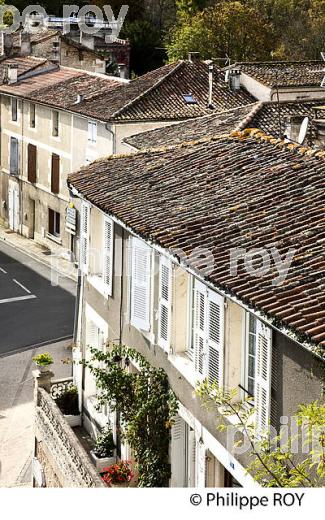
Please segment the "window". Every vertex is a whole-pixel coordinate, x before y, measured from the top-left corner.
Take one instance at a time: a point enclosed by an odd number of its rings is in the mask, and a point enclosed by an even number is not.
[[[136,238],[131,238],[131,286],[130,290],[131,306],[131,324],[137,328],[146,331],[150,331],[150,305],[151,273],[151,248],[142,241]]]
[[[52,193],[57,194],[59,193],[60,189],[60,157],[56,154],[52,154],[51,165],[51,189]]]
[[[18,175],[19,173],[19,143],[17,138],[11,137],[10,140],[10,174],[14,175]]]
[[[28,181],[32,183],[36,183],[37,173],[37,147],[31,144],[28,144]]]
[[[160,257],[159,278],[159,308],[158,331],[158,344],[168,352],[170,345],[171,316],[172,283],[172,263],[166,258],[162,256]]]
[[[57,212],[49,208],[48,219],[48,233],[55,237],[60,237],[60,213]]]
[[[245,355],[245,379],[244,383],[246,393],[254,398],[254,404],[256,411],[256,423],[257,431],[260,435],[267,429],[270,418],[271,396],[272,349],[272,333],[271,329],[258,319],[249,313],[247,317]]]
[[[30,118],[30,128],[35,128],[36,124],[36,109],[35,104],[31,103],[30,104],[30,110],[29,114]]]
[[[183,98],[186,104],[197,104],[197,100],[194,98],[192,94],[183,94]]]
[[[59,135],[59,112],[57,111],[52,111],[52,136],[54,137],[58,137]]]
[[[11,117],[12,121],[17,122],[18,118],[18,103],[17,98],[11,98]]]
[[[216,382],[222,387],[223,375],[224,326],[224,297],[209,289],[201,282],[195,279],[193,291],[193,313],[192,336],[192,348],[195,370],[198,378],[201,379],[208,377],[210,383]]]
[[[96,143],[97,141],[97,123],[92,121],[89,121],[88,124],[88,141],[92,143]]]

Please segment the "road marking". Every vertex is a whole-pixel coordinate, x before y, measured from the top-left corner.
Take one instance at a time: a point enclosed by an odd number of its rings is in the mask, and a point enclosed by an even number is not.
[[[4,303],[8,303],[20,301],[32,299],[36,299],[37,297],[34,295],[28,295],[24,296],[12,298],[0,300],[0,304]]]
[[[4,274],[8,274],[7,273],[4,269],[0,267],[0,271]]]
[[[31,294],[31,291],[30,291],[23,285],[15,279],[13,279],[13,283],[14,282],[19,286],[26,292],[29,294]]]

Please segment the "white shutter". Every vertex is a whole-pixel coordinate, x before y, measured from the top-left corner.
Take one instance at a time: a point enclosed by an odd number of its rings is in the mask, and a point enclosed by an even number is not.
[[[188,427],[188,487],[195,487],[196,477],[196,445],[195,432],[192,428]]]
[[[8,191],[8,205],[9,221],[9,225],[10,229],[14,230],[14,190],[11,188],[9,188]]]
[[[170,347],[171,321],[171,309],[172,287],[172,265],[170,261],[164,257],[160,255],[159,284],[159,313],[158,328],[159,344],[164,350],[168,352]]]
[[[19,191],[20,190],[16,189],[14,191],[14,231],[19,231],[19,220],[20,222],[19,215],[19,208],[20,204],[19,195]]]
[[[200,441],[200,440],[196,442],[196,462],[197,460],[196,469],[196,487],[202,488],[206,486],[206,448],[202,441]]]
[[[271,378],[272,358],[271,329],[258,320],[257,320],[256,325],[257,347],[255,373],[255,397],[256,419],[256,427],[257,435],[261,436],[266,433],[269,427],[271,399]]]
[[[185,469],[186,465],[185,454],[185,423],[181,417],[177,416],[174,423],[172,427],[171,434],[172,437],[171,442],[171,487],[185,487]]]
[[[194,291],[194,331],[193,329],[194,337],[194,361],[196,374],[199,379],[204,379],[206,372],[206,345],[207,341],[206,332],[206,300],[207,290],[206,286],[197,280],[195,280]]]
[[[93,321],[89,320],[88,319],[86,326],[86,346],[88,347],[97,348],[99,347],[98,328]]]
[[[150,331],[150,291],[151,269],[151,248],[139,239],[133,238],[132,241],[132,261],[131,284],[131,324],[137,328],[146,331]]]
[[[81,211],[80,234],[80,268],[84,273],[88,273],[89,259],[89,236],[90,214],[90,207],[87,203],[82,203]]]
[[[106,291],[109,296],[112,296],[112,290],[113,268],[113,259],[114,229],[112,221],[106,217],[104,217],[103,224],[103,281]]]
[[[208,377],[210,383],[216,381],[219,387],[222,387],[223,377],[223,360],[224,338],[224,298],[215,292],[208,289],[207,314],[207,325],[208,355]]]

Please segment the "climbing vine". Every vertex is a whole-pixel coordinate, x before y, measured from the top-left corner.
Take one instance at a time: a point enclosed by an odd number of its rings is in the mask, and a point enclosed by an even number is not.
[[[176,396],[170,389],[166,373],[161,369],[154,368],[134,349],[119,345],[109,345],[106,352],[91,349],[91,360],[83,362],[95,376],[98,392],[98,406],[108,404],[111,410],[119,413],[123,438],[129,445],[133,451],[137,463],[140,487],[167,487],[170,476],[169,452],[170,432],[173,422],[173,418],[177,413],[178,406]],[[132,360],[140,370],[132,373],[128,368]]]

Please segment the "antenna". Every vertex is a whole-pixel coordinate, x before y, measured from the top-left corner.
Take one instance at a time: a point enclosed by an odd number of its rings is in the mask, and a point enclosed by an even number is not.
[[[306,116],[303,120],[300,128],[298,137],[297,142],[301,145],[305,139],[307,133],[309,121],[309,118],[307,117]]]

